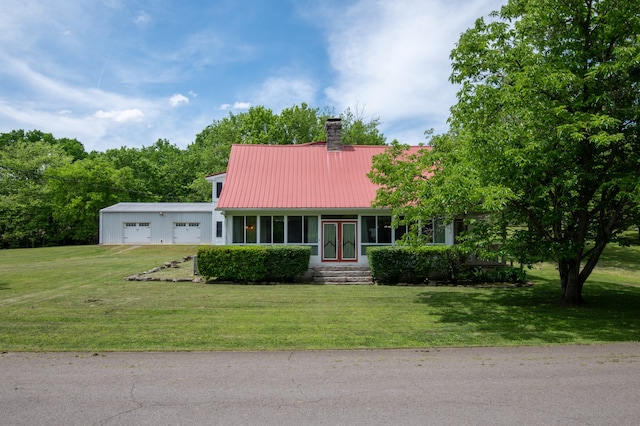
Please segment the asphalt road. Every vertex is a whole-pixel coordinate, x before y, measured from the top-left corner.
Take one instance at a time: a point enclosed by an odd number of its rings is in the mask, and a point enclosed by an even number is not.
[[[6,353],[0,355],[0,425],[307,425],[640,425],[640,342],[591,346],[342,351],[171,353]]]

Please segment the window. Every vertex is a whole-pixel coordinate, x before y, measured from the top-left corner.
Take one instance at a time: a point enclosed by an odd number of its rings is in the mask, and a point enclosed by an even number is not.
[[[463,233],[467,231],[467,228],[465,224],[463,219],[455,219],[454,224],[454,243],[458,243],[460,238]]]
[[[303,225],[302,216],[287,216],[287,243],[302,243],[302,231]]]
[[[260,216],[260,243],[267,244],[272,242],[272,216]]]
[[[241,244],[245,243],[249,244],[253,244],[257,243],[257,216],[234,216],[232,219],[232,243]]]
[[[317,255],[318,249],[318,236],[319,216],[301,216],[294,215],[290,216],[232,216],[232,243],[237,244],[285,244],[305,244],[310,246],[312,250],[312,254]],[[222,222],[216,222],[216,235],[222,238]]]
[[[443,221],[439,219],[438,220],[434,220],[434,234],[433,243],[436,244],[445,244],[445,227]]]
[[[285,240],[285,216],[273,216],[273,244],[283,244]]]
[[[394,231],[394,242],[401,240],[404,235],[408,232],[408,225],[399,225]]]
[[[150,227],[150,222],[143,222],[139,223],[133,222],[125,222],[124,225],[126,227]]]
[[[222,238],[223,236],[223,222],[221,221],[217,221],[216,224],[216,238]]]
[[[232,223],[232,242],[241,244],[245,242],[244,223],[244,216],[234,216]]]
[[[245,224],[246,238],[246,243],[257,243],[257,216],[246,216]]]
[[[174,227],[199,227],[200,225],[200,223],[190,222],[189,223],[183,222],[175,222],[174,225]],[[141,226],[143,225],[145,224],[141,224]]]
[[[318,216],[304,216],[304,243],[318,244]]]
[[[435,219],[424,224],[421,229],[420,233],[427,238],[427,243],[436,244],[445,244],[445,227],[441,219]]]
[[[216,182],[216,198],[220,198],[222,190],[223,184],[223,182]]]
[[[363,243],[377,243],[376,220],[376,216],[363,216],[362,219],[361,234],[361,238]]]
[[[362,216],[361,238],[363,243],[376,244],[391,244],[392,240],[391,216]]]
[[[378,236],[377,242],[380,244],[389,244],[392,242],[391,239],[392,232],[391,225],[391,216],[378,216],[377,236]]]
[[[361,240],[363,244],[363,250],[367,245],[388,244],[399,241],[410,229],[409,225],[400,225],[396,228],[392,228],[392,220],[391,216],[361,216]],[[445,244],[445,227],[443,221],[438,219],[430,221],[420,228],[420,233],[428,239],[428,244]]]

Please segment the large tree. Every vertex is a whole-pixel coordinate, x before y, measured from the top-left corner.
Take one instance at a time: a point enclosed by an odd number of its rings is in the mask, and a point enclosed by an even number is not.
[[[104,158],[89,157],[57,168],[48,170],[45,174],[47,178],[47,193],[44,199],[52,210],[52,217],[57,233],[57,242],[64,244],[74,243],[78,244],[97,243],[98,239],[99,220],[99,213],[101,209],[124,200],[136,199],[137,193],[131,194],[135,180],[132,169],[128,167],[116,168]]]
[[[412,159],[406,159],[399,148],[378,161],[371,176],[384,186],[378,201],[380,205],[410,206],[409,197],[399,197],[413,187],[414,193],[426,199],[414,204],[421,207],[423,215],[432,214],[452,215],[473,212],[491,213],[482,225],[475,226],[475,237],[486,242],[499,242],[504,251],[524,262],[548,259],[557,262],[563,300],[570,304],[581,304],[583,285],[595,267],[606,245],[639,220],[640,191],[640,3],[636,0],[512,0],[487,21],[481,19],[462,35],[451,55],[453,66],[452,82],[460,85],[457,104],[452,108],[450,135],[434,138],[432,151]],[[409,163],[413,178],[398,178],[388,167],[393,163]],[[433,179],[424,179],[427,169]]]
[[[67,155],[61,147],[41,140],[29,141],[19,137],[0,148],[0,248],[35,247],[50,244],[56,237],[57,231],[52,222],[53,206],[46,201],[48,191],[46,174],[49,170],[58,168],[71,163],[71,157]]]

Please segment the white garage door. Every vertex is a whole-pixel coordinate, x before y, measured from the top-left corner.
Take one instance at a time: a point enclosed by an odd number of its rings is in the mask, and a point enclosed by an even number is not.
[[[200,223],[192,222],[175,222],[173,229],[173,244],[199,244],[201,240],[201,232]]]
[[[124,222],[123,244],[142,244],[151,242],[151,227],[149,222]]]

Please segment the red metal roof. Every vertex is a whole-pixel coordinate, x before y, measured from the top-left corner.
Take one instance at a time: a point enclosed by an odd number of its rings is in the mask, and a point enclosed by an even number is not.
[[[341,151],[327,151],[325,141],[298,145],[262,145],[240,144],[232,146],[224,187],[218,205],[218,209],[291,209],[298,208],[325,209],[370,208],[375,196],[377,187],[366,177],[371,168],[373,155],[384,153],[386,146],[343,146]]]

